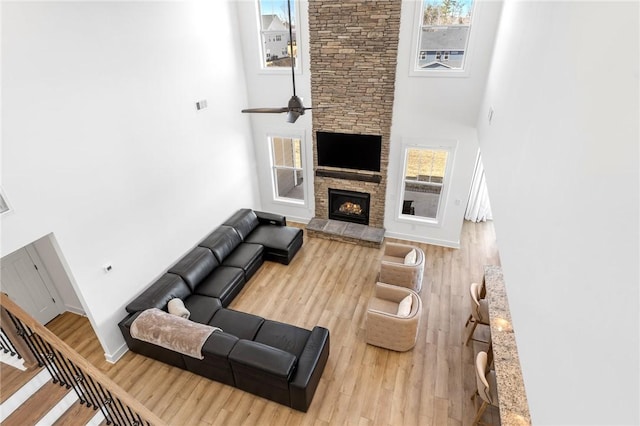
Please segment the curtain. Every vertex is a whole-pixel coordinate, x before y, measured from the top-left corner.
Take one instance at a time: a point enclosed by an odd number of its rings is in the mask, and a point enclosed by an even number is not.
[[[486,185],[485,175],[480,152],[478,152],[472,184],[465,214],[465,219],[474,222],[483,222],[487,220],[492,220],[491,208],[490,206],[489,197]]]

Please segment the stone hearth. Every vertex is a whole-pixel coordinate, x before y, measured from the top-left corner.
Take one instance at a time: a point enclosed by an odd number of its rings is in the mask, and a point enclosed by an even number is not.
[[[380,248],[384,240],[384,229],[371,227],[366,225],[326,219],[314,218],[306,226],[307,234],[311,237],[316,237],[356,244],[374,248]]]

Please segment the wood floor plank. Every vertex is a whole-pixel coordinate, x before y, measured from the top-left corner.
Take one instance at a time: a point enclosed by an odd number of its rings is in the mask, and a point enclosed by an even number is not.
[[[484,264],[500,264],[492,223],[464,223],[460,249],[444,248],[421,243],[413,243],[425,251],[425,270],[422,291],[423,311],[416,345],[411,351],[399,353],[367,345],[364,341],[366,307],[376,282],[382,250],[305,236],[304,245],[289,266],[266,261],[229,307],[306,328],[319,325],[329,328],[331,335],[331,350],[328,362],[312,404],[307,413],[302,413],[242,391],[130,352],[114,365],[105,362],[102,347],[94,336],[87,318],[67,313],[47,325],[83,355],[170,424],[216,425],[220,424],[267,425],[469,425],[475,413],[470,398],[475,389],[474,345],[464,346],[464,322],[469,312],[468,286],[471,281],[481,282]],[[489,411],[485,418],[499,424],[497,410]],[[390,242],[408,242],[389,238]]]

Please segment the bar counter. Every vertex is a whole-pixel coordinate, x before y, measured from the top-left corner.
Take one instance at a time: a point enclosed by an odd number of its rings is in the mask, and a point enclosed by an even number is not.
[[[484,277],[486,289],[486,298],[488,302],[494,367],[496,374],[500,416],[502,426],[510,426],[531,425],[531,420],[519,359],[502,270],[500,266],[486,265],[484,269]]]

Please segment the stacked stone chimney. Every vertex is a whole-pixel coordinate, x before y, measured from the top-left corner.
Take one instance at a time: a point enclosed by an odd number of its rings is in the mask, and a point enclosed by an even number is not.
[[[369,226],[383,228],[391,125],[394,95],[394,89],[401,4],[401,0],[309,0],[311,94],[313,101],[313,132],[314,170],[318,171],[316,131],[377,135],[382,136],[381,165],[380,172],[355,171],[354,175],[373,175],[380,182],[321,176],[316,173],[314,189],[315,195],[316,217],[324,219],[328,217],[328,188],[371,193]]]

